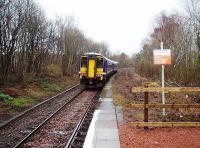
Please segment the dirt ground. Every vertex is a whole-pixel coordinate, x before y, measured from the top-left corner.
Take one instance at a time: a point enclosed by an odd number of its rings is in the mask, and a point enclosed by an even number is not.
[[[6,95],[8,95],[16,99],[17,100],[21,98],[25,98],[26,99],[28,103],[25,105],[21,106],[8,103],[0,100],[0,124],[1,124],[20,113],[35,105],[60,92],[67,88],[68,88],[78,83],[78,79],[77,75],[75,75],[71,77],[50,77],[48,78],[48,82],[47,84],[43,82],[44,80],[40,78],[41,79],[32,80],[34,79],[28,80],[29,79],[23,81],[26,81],[18,84],[13,84],[12,86],[8,86],[0,87],[0,92],[2,92]]]
[[[200,146],[200,128],[173,128],[153,128],[149,130],[145,130],[142,128],[138,129],[132,127],[127,124],[122,124],[119,129],[120,135],[120,143],[122,148],[138,148],[142,147],[149,148],[155,148],[153,147],[160,148],[199,148]]]
[[[120,137],[121,148],[143,147],[176,147],[180,148],[191,147],[200,147],[200,128],[174,128],[176,127],[170,128],[150,128],[149,130],[145,130],[142,128],[138,128],[132,127],[130,123],[138,121],[143,121],[143,109],[134,109],[126,108],[125,105],[131,103],[139,103],[143,104],[144,100],[144,95],[141,93],[134,93],[136,94],[131,93],[131,88],[134,86],[143,86],[149,84],[157,85],[156,82],[151,82],[147,79],[135,74],[133,69],[120,69],[114,78],[113,85],[114,100],[115,104],[123,107],[123,111],[124,119],[122,123],[121,122],[119,127]],[[162,109],[155,109],[153,110],[149,110],[149,121],[200,121],[200,111],[195,109],[179,109],[167,110],[167,116],[165,117],[162,116]],[[199,97],[198,99],[198,94],[191,95],[187,94],[166,94],[166,99],[167,103],[198,103]],[[160,94],[156,93],[151,93],[149,96],[149,102],[161,102]]]

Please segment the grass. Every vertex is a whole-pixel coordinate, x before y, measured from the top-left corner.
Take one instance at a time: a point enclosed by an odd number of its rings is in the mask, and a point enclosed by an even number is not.
[[[12,97],[1,92],[0,93],[0,100],[5,102],[5,101],[13,99]]]
[[[130,105],[131,103],[131,101],[125,97],[118,93],[117,88],[116,89],[115,85],[113,85],[112,92],[113,92],[113,96],[114,104],[117,106],[121,106],[125,107]]]
[[[16,91],[16,97],[9,96],[12,95],[12,89],[10,89],[10,95],[6,94],[8,93],[0,92],[0,109],[2,109],[2,111],[6,111],[7,108],[5,107],[9,106],[16,107],[16,108],[21,107],[22,108],[31,106],[37,103],[38,102],[42,101],[46,98],[64,90],[67,86],[71,86],[75,81],[76,83],[77,79],[76,77],[67,78],[69,77],[54,77],[50,76],[40,77],[32,76],[32,75],[28,78],[28,81],[25,80],[26,84],[24,83],[16,85],[16,87],[15,86],[10,87],[10,88],[14,88],[13,90]],[[25,87],[17,87],[18,86],[20,86],[21,85]],[[4,89],[1,90],[4,91]]]
[[[51,82],[50,79],[46,78],[36,78],[34,79],[35,81],[39,86],[42,90],[49,92],[59,92],[63,90],[63,86],[62,85],[58,85],[54,83]]]
[[[44,91],[57,92],[61,91],[62,89],[62,87],[57,85],[58,84],[55,84],[45,83],[41,85],[41,87]]]
[[[18,98],[14,98],[8,95],[4,95],[6,94],[0,92],[0,100],[4,102],[5,104],[18,107],[25,107],[30,105],[34,102],[33,99],[22,97]]]
[[[32,105],[34,101],[32,100],[34,99],[26,98],[21,97],[23,98],[16,98],[6,101],[6,103],[12,106],[20,107],[24,107]]]

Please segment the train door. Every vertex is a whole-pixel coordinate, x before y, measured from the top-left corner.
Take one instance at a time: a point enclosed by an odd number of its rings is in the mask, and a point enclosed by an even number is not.
[[[88,78],[94,78],[95,76],[95,59],[89,59],[88,64]]]

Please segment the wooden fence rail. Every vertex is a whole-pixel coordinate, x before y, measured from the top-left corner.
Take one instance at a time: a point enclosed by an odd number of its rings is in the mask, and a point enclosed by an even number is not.
[[[184,93],[184,92],[189,93],[200,92],[200,87],[167,87],[163,88],[159,87],[132,87],[132,93],[136,93],[147,92],[164,92],[162,91],[167,92],[175,92],[179,93],[177,92]]]
[[[133,122],[132,121],[131,126],[140,127],[150,127],[148,126],[153,127],[200,127],[200,122]]]
[[[153,104],[144,104],[146,105],[142,104],[130,104],[125,106],[128,108],[176,108],[174,109],[181,108],[195,108],[200,109],[200,104],[165,104],[157,103],[159,104],[155,103],[151,103]]]
[[[132,122],[131,125],[134,126],[139,127],[143,126],[145,128],[143,129],[148,129],[149,126],[164,127],[171,127],[178,126],[187,127],[185,126],[194,127],[200,127],[200,122],[148,122],[148,109],[151,108],[195,108],[200,109],[200,104],[169,104],[153,103],[149,104],[148,101],[149,103],[148,93],[151,92],[168,92],[185,93],[189,93],[200,92],[200,87],[167,87],[163,88],[159,87],[149,87],[145,86],[147,87],[132,87],[132,93],[139,93],[143,92],[144,94],[144,104],[132,104],[126,105],[126,107],[131,108],[143,108],[144,110],[144,122]]]

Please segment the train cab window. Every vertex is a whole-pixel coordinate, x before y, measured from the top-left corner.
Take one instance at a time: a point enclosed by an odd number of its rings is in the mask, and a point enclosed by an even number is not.
[[[81,67],[87,67],[87,58],[86,57],[82,57],[81,63]]]
[[[99,58],[97,60],[97,68],[103,68],[103,59]]]

